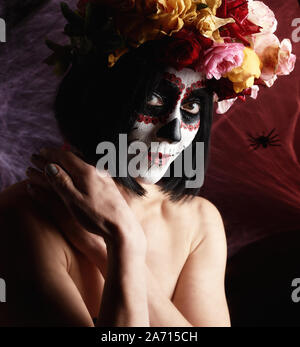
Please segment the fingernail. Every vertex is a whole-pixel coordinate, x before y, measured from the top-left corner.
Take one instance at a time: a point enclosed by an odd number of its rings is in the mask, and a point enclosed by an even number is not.
[[[45,169],[46,173],[50,176],[56,176],[58,174],[58,170],[56,166],[52,164],[47,164],[49,165],[46,165]]]

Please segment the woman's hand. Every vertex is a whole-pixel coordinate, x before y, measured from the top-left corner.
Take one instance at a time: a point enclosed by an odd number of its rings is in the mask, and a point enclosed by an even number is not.
[[[33,168],[28,168],[26,172],[30,182],[27,186],[27,190],[38,205],[49,217],[70,243],[82,253],[94,264],[99,268],[104,278],[106,278],[107,264],[107,251],[105,242],[102,236],[90,233],[81,226],[70,212],[64,202],[51,186],[45,176],[43,172]],[[45,166],[48,163],[41,157],[37,159],[35,155],[31,162],[39,167]]]
[[[80,240],[79,233],[83,230],[84,240],[87,232],[94,237],[91,241],[91,244],[99,243],[99,240],[104,240],[108,250],[114,248],[131,253],[145,255],[146,249],[146,239],[143,231],[136,219],[132,211],[113,180],[107,173],[105,178],[97,171],[95,167],[87,164],[71,152],[55,149],[46,149],[40,152],[40,156],[32,155],[32,161],[39,170],[31,168],[27,174],[34,187],[36,184],[40,186],[46,181],[50,185],[60,198],[60,204],[65,207],[66,214],[64,220],[71,218],[74,227],[72,235],[73,240]],[[70,240],[70,235],[66,235]]]

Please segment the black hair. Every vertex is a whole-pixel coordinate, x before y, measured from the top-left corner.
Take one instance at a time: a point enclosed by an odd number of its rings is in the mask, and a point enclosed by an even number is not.
[[[96,148],[99,142],[110,141],[118,147],[118,137],[120,133],[129,133],[136,118],[135,110],[140,109],[145,104],[150,93],[161,78],[164,68],[156,58],[157,45],[155,41],[151,41],[123,55],[111,69],[107,67],[105,61],[100,58],[86,58],[86,62],[77,63],[74,61],[71,68],[64,77],[59,86],[55,101],[55,116],[64,139],[80,152],[84,160],[90,164],[95,166],[100,157],[96,153]],[[195,153],[196,142],[204,142],[204,165],[206,173],[208,164],[210,136],[213,108],[213,97],[212,92],[207,91],[207,97],[204,101],[204,108],[201,113],[200,127],[192,143],[193,149],[193,166],[196,162]],[[162,191],[175,201],[198,195],[200,188],[185,188],[186,177],[184,173],[182,177],[163,177],[159,183]],[[145,194],[145,190],[129,174],[128,177],[115,177],[116,180],[131,191],[141,196]],[[170,167],[172,173],[174,162]]]

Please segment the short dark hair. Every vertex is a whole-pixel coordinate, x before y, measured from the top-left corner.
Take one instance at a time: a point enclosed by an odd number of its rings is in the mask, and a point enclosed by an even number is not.
[[[95,152],[99,142],[106,141],[113,142],[118,149],[118,137],[120,133],[129,133],[136,118],[135,110],[140,109],[145,103],[149,94],[161,78],[164,68],[155,58],[155,41],[151,41],[123,55],[112,68],[107,68],[105,62],[94,58],[87,59],[85,63],[74,62],[68,73],[64,77],[59,86],[55,101],[55,116],[64,139],[81,152],[85,161],[95,166],[100,157]],[[195,153],[196,142],[204,142],[204,166],[206,174],[208,163],[213,107],[213,93],[207,90],[207,96],[203,102],[201,113],[200,127],[192,143],[193,157],[193,166],[196,162]],[[198,195],[200,188],[185,188],[186,177],[184,172],[182,177],[163,177],[159,182],[162,191],[175,201]],[[125,178],[119,177],[114,178],[121,184],[138,195],[144,195],[145,191],[131,176]],[[170,166],[171,173],[173,172],[174,162]]]

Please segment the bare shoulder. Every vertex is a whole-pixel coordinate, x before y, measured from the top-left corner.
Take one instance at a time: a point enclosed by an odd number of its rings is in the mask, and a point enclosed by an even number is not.
[[[200,215],[201,216],[200,221],[202,226],[214,224],[214,225],[218,224],[219,225],[223,223],[221,215],[217,207],[211,202],[205,198],[201,197],[196,197],[195,200],[196,205],[197,203],[197,208]]]
[[[1,306],[0,315],[0,325],[9,326],[92,326],[91,318],[80,292],[70,272],[71,261],[76,260],[73,249],[55,224],[47,214],[45,210],[41,209],[26,191],[26,181],[22,181],[4,190],[0,195],[0,274],[7,284],[7,302]]]
[[[191,248],[192,252],[200,243],[203,244],[208,243],[212,240],[220,246],[220,248],[227,249],[225,231],[222,217],[217,207],[211,202],[205,198],[201,197],[196,197],[189,203],[192,206],[191,211],[192,212],[191,216],[192,220],[195,220],[195,223],[193,243]]]
[[[52,222],[50,217],[43,211],[39,207],[31,198],[26,190],[27,181],[23,181],[10,186],[0,193],[0,234],[1,238],[0,249],[0,263],[5,264],[11,264],[22,258],[23,267],[28,262],[39,264],[44,262],[56,261],[60,261],[67,269],[69,256],[69,246],[57,228]]]

